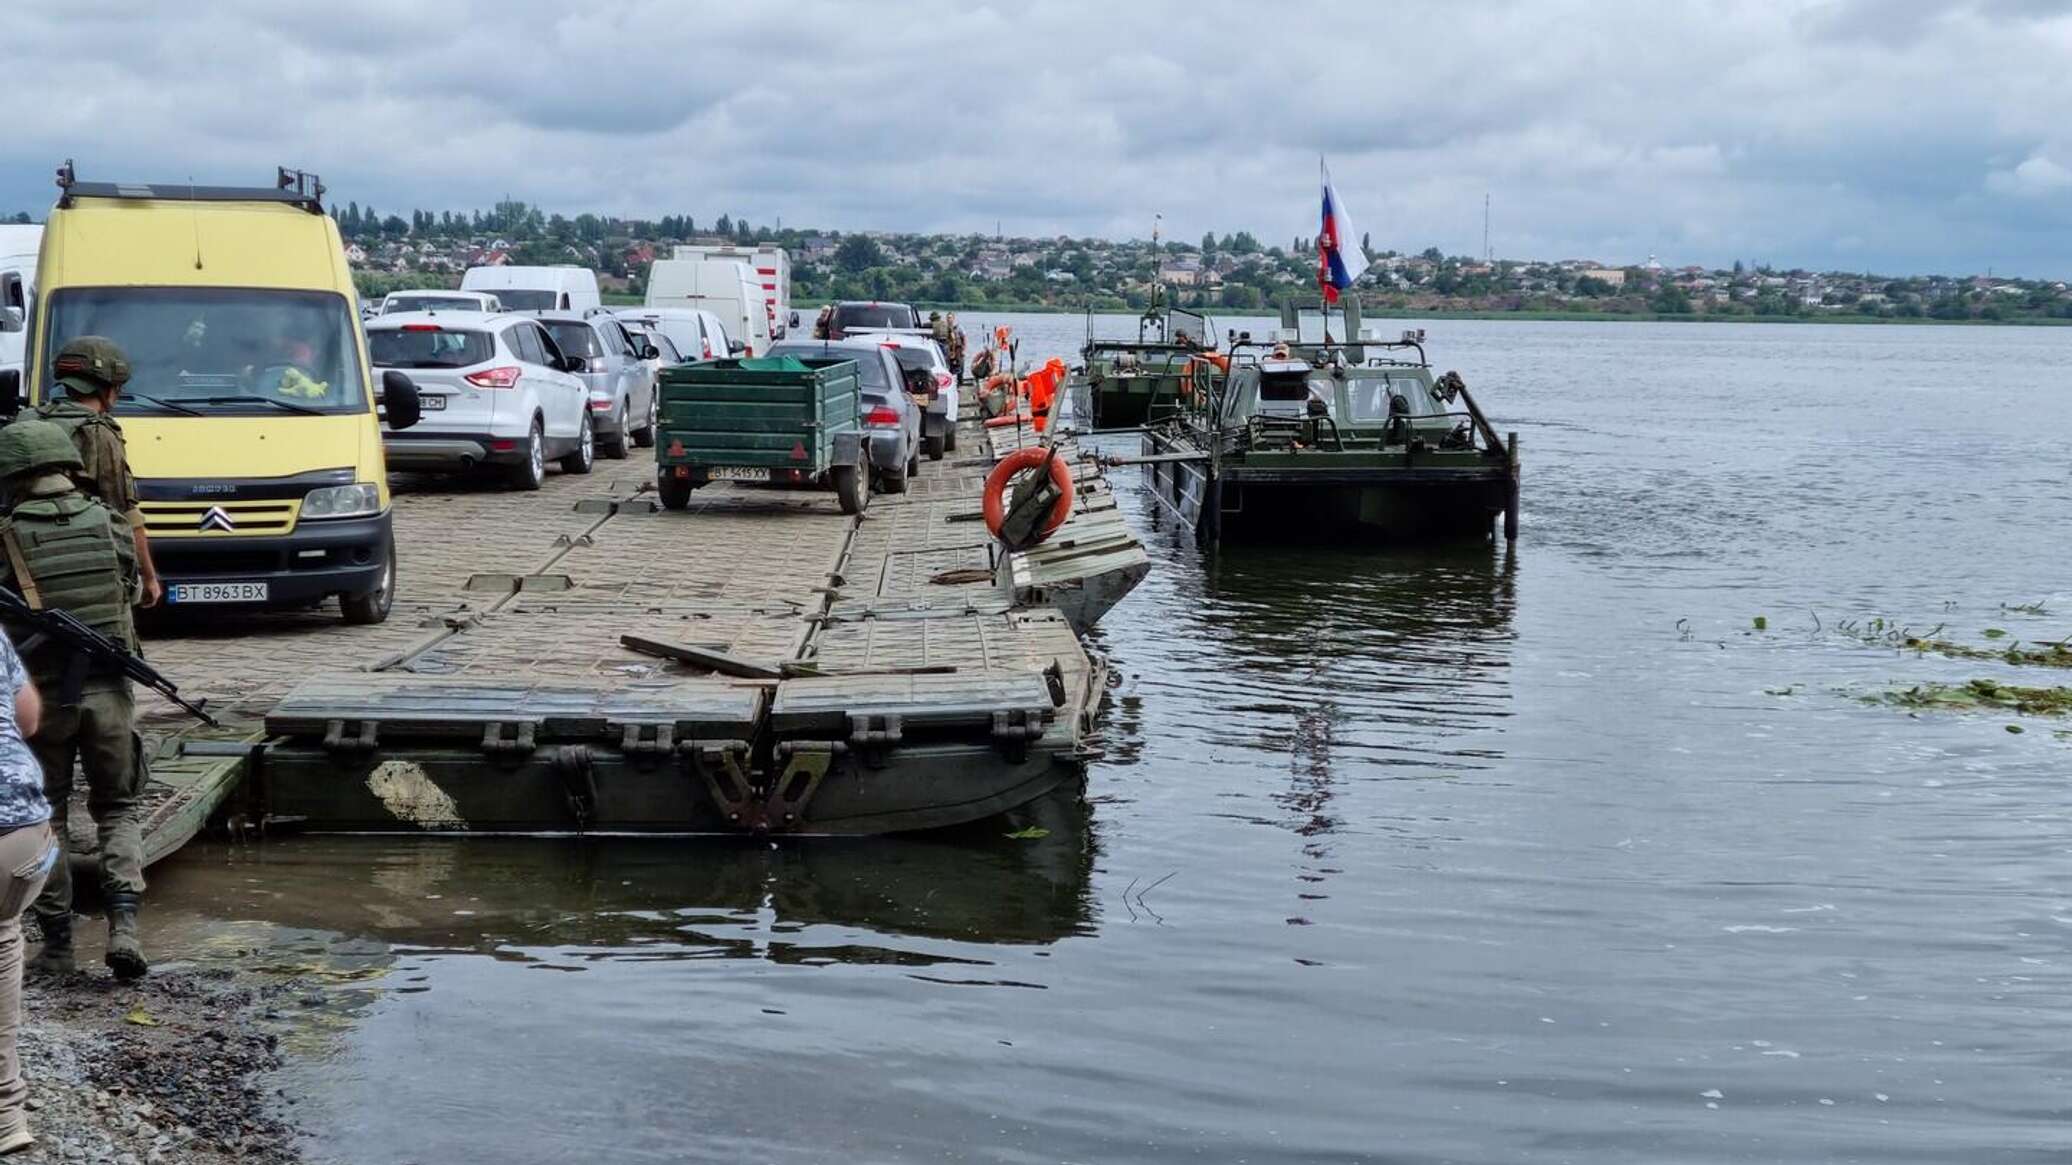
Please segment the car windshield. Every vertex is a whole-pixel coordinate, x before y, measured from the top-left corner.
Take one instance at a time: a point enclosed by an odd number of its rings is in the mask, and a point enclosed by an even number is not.
[[[173,404],[224,411],[286,404],[323,412],[350,412],[366,408],[354,317],[344,296],[327,292],[245,289],[111,287],[64,289],[50,297],[47,339],[52,350],[78,335],[111,337],[123,350],[133,370],[127,390]],[[132,397],[121,402],[124,412],[175,412]]]
[[[493,343],[486,332],[442,329],[434,325],[412,325],[403,327],[370,328],[367,333],[371,360],[375,366],[389,368],[458,368],[486,362],[492,358],[494,351]]]
[[[603,344],[589,323],[577,321],[558,321],[548,320],[542,322],[565,355],[593,358],[605,355]]]
[[[511,288],[497,288],[493,292],[505,310],[520,311],[553,310],[560,306],[557,291]]]
[[[912,309],[903,305],[867,305],[845,305],[837,307],[834,317],[835,326],[844,329],[898,328],[916,326]]]
[[[474,299],[446,296],[392,296],[385,301],[383,313],[388,314],[433,310],[481,310],[481,304]]]
[[[892,389],[882,361],[873,352],[853,350],[834,345],[812,344],[777,344],[764,355],[775,358],[783,356],[831,358],[854,360],[858,366],[859,387],[862,393],[884,395]]]

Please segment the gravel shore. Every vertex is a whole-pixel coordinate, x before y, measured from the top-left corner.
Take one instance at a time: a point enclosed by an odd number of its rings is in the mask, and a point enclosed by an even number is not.
[[[261,1081],[280,1061],[271,1021],[292,1004],[294,988],[287,984],[252,985],[227,972],[157,972],[139,983],[118,985],[96,967],[61,980],[31,981],[25,988],[21,1052],[36,1145],[6,1161],[74,1165],[207,1165],[231,1161],[269,1165],[302,1161],[294,1130],[280,1117],[281,1101]]]

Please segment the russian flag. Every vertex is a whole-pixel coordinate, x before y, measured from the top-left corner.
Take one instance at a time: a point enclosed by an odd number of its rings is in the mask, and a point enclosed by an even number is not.
[[[1334,188],[1322,156],[1319,160],[1322,189],[1322,222],[1317,240],[1318,256],[1318,282],[1326,303],[1337,303],[1340,292],[1352,286],[1368,265],[1357,235]]]

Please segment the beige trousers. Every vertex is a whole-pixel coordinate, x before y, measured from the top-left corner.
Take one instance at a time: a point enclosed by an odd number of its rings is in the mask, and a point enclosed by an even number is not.
[[[64,858],[50,824],[41,823],[0,833],[0,1137],[26,1124],[25,1102],[27,1090],[21,1078],[17,1041],[22,1015],[23,940],[21,926],[22,913],[39,892],[53,867]]]

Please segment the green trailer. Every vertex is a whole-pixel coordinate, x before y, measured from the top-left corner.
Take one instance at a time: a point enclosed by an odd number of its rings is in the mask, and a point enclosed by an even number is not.
[[[868,502],[869,480],[857,370],[854,360],[787,356],[773,358],[719,359],[665,367],[660,376],[657,434],[657,488],[666,509],[683,510],[694,489],[716,480],[737,479],[814,485],[836,491],[843,513],[858,514]]]

